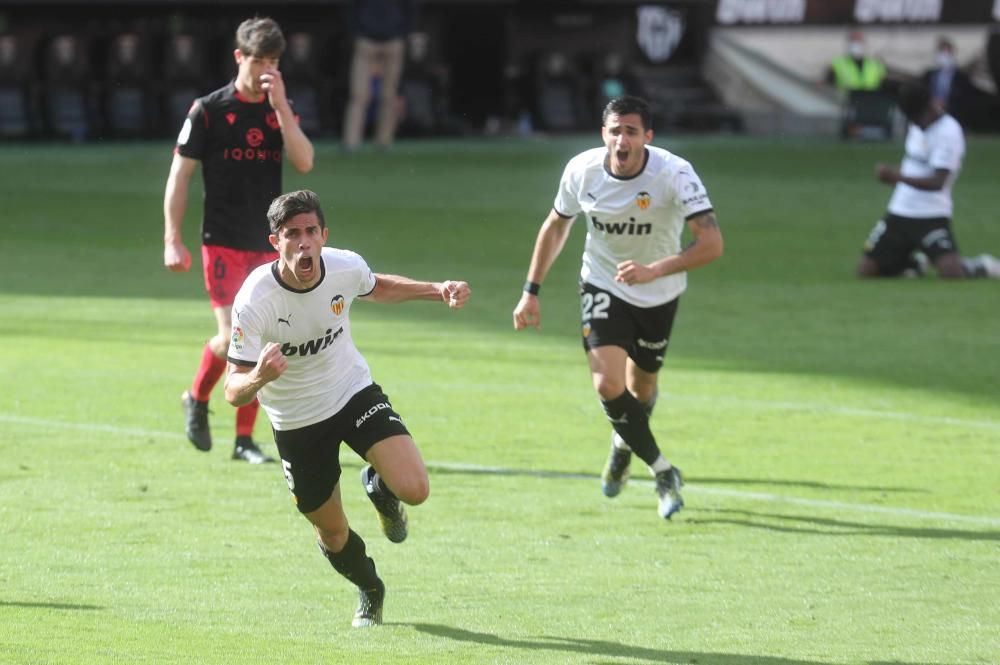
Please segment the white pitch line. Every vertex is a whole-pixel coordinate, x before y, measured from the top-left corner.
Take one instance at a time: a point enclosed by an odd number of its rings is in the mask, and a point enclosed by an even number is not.
[[[815,508],[844,510],[950,522],[959,522],[989,526],[1000,526],[1000,517],[975,516],[901,508],[815,499],[766,493],[705,487],[695,484],[685,483],[685,490],[695,493],[774,503],[784,503]],[[593,480],[598,476],[587,474],[515,469],[511,468],[483,466],[471,464],[427,461],[427,466],[432,469],[436,468],[446,470],[498,475],[513,475]],[[650,480],[632,480],[637,484],[652,487],[654,483]]]
[[[759,400],[735,398],[713,398],[694,395],[669,395],[668,399],[675,400],[701,402],[709,401],[716,405],[722,404],[782,411],[794,411],[868,418],[885,419],[908,422],[934,424],[1000,431],[1000,421],[959,418],[947,416],[922,415],[913,413],[851,407],[845,407],[816,403]]]
[[[0,414],[0,422],[41,427],[82,431],[105,432],[113,434],[139,436],[152,436],[157,437],[186,439],[186,436],[178,432],[167,432],[136,428],[87,423],[78,423],[38,418],[18,416],[7,414]]]
[[[902,508],[816,499],[759,492],[706,487],[695,484],[685,484],[686,491],[701,494],[730,497],[738,499],[797,505],[813,508],[880,514],[928,520],[974,524],[986,526],[1000,526],[1000,517],[976,516]],[[177,432],[167,432],[109,425],[69,422],[4,414],[0,414],[0,422],[40,427],[101,432],[123,435],[180,439],[186,440],[185,436]],[[512,475],[593,480],[596,476],[586,474],[488,466],[463,463],[426,461],[428,468],[494,475]],[[652,486],[652,481],[633,480],[636,484]]]
[[[961,418],[951,416],[918,414],[910,412],[839,406],[818,402],[773,401],[732,397],[720,397],[683,393],[674,393],[661,390],[661,404],[669,408],[670,402],[707,403],[716,406],[723,405],[742,408],[765,409],[772,411],[786,411],[892,420],[904,422],[963,427],[1000,432],[1000,421],[987,419]],[[521,393],[545,392],[549,389],[517,384],[464,382],[450,382],[446,384],[421,381],[417,382],[409,381],[400,384],[422,388],[445,388],[464,391],[473,390],[495,390],[499,388]]]

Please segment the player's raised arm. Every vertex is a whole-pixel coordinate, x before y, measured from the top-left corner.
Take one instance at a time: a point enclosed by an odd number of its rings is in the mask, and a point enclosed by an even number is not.
[[[545,219],[537,235],[523,293],[513,313],[513,324],[516,331],[529,326],[540,328],[540,308],[538,300],[541,285],[551,266],[562,250],[569,235],[573,218],[562,216],[553,209]]]
[[[269,102],[275,111],[281,131],[285,149],[289,160],[297,171],[304,174],[312,170],[314,162],[314,149],[312,144],[301,128],[286,95],[285,85],[280,71],[275,67],[270,67],[260,77],[262,89],[267,93]]]

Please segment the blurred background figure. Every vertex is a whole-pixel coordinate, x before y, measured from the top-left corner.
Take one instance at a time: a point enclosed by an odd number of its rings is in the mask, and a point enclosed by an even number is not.
[[[863,33],[855,30],[848,34],[846,52],[831,61],[826,77],[827,82],[835,86],[843,98],[843,110],[841,132],[842,138],[881,139],[891,139],[895,105],[893,99],[886,90],[887,69],[883,62],[869,54]]]
[[[395,100],[398,90],[405,57],[407,35],[413,31],[417,11],[416,0],[354,0],[351,5],[349,22],[354,36],[354,47],[350,73],[349,98],[345,112],[343,132],[343,146],[346,151],[356,151],[362,142],[365,126],[365,116],[372,94],[373,69],[379,71],[377,115],[375,123],[375,144],[382,149],[390,148],[394,140],[397,121]]]
[[[288,35],[288,47],[281,61],[281,70],[290,97],[295,99],[294,111],[299,118],[300,129],[309,134],[319,134],[322,128],[324,118],[328,116],[323,102],[329,97],[329,87],[319,65],[317,38],[311,32],[299,31]]]
[[[611,100],[628,95],[642,95],[643,93],[635,76],[628,70],[624,56],[620,52],[612,51],[601,55],[597,65],[596,78],[596,98],[594,104],[595,109],[602,110]]]
[[[942,110],[956,118],[963,127],[970,131],[996,131],[1000,126],[1000,103],[995,95],[979,87],[965,67],[960,65],[955,44],[949,38],[942,36],[937,39],[934,62],[934,66],[923,73],[922,80],[931,93],[933,100]],[[984,58],[988,58],[988,54],[984,54]]]
[[[156,106],[152,99],[151,80],[151,68],[149,60],[148,41],[138,31],[129,31],[116,36],[111,42],[106,55],[107,84],[103,96],[106,121],[111,134],[115,138],[145,138],[158,124],[159,120],[155,111]]]
[[[24,138],[33,133],[34,104],[30,53],[18,36],[13,34],[0,34],[0,138]]]
[[[77,142],[85,140],[94,132],[92,107],[93,99],[91,63],[82,36],[60,33],[49,42],[45,52],[43,79],[44,115],[48,130],[52,135]]]
[[[163,104],[165,120],[163,124],[173,132],[183,124],[193,101],[212,89],[214,72],[204,66],[206,54],[202,39],[198,38],[195,33],[178,28],[176,32],[167,36],[164,46],[163,61],[164,93]]]
[[[924,73],[924,80],[931,92],[934,101],[945,111],[953,114],[954,102],[960,101],[962,95],[967,93],[972,84],[967,74],[958,68],[954,45],[947,37],[940,37],[937,41],[937,45],[935,57],[935,67]]]
[[[886,214],[870,232],[857,268],[857,276],[864,278],[881,277],[922,276],[929,262],[940,276],[947,279],[976,278],[1000,278],[1000,260],[987,253],[966,259],[960,255],[952,226],[953,204],[952,189],[961,169],[966,147],[964,133],[959,123],[935,102],[929,89],[921,83],[902,86],[899,96],[899,109],[909,122],[903,158],[899,167],[878,163],[875,172],[879,182],[893,187]]]
[[[885,65],[878,59],[869,55],[864,35],[861,31],[851,31],[848,36],[846,52],[832,60],[827,72],[827,82],[835,86],[846,93],[858,90],[874,91],[882,88],[887,74]]]
[[[537,127],[544,130],[557,132],[579,130],[584,126],[589,116],[596,116],[598,113],[586,113],[588,106],[585,102],[584,83],[580,74],[572,62],[564,52],[552,51],[541,56],[536,72],[534,90],[534,97],[537,111],[534,115]]]
[[[400,133],[417,136],[442,135],[452,135],[462,132],[462,124],[453,114],[450,107],[451,72],[432,47],[430,36],[427,32],[413,32],[409,37],[409,47],[399,97],[401,105],[398,126]]]

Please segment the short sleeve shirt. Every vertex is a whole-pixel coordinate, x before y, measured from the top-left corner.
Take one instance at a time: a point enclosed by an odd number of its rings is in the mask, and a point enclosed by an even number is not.
[[[625,285],[614,280],[618,264],[629,259],[648,264],[681,251],[681,238],[686,220],[713,209],[704,186],[689,162],[661,148],[646,145],[646,163],[638,175],[627,178],[613,176],[606,165],[607,149],[603,147],[586,151],[571,159],[565,168],[554,203],[554,211],[569,219],[582,213],[588,226],[580,278],[636,306],[649,307],[661,305],[678,297],[686,289],[686,272],[658,278],[646,284]]]
[[[913,124],[909,126],[905,143],[905,153],[900,169],[901,175],[920,178],[932,176],[938,168],[950,171],[942,189],[935,191],[920,190],[900,182],[896,184],[887,211],[898,216],[913,218],[926,218],[951,217],[953,213],[952,188],[961,168],[965,150],[965,141],[962,129],[958,122],[950,115],[943,115],[924,130]]]
[[[258,393],[258,398],[276,431],[296,429],[319,422],[338,412],[355,393],[373,383],[369,367],[353,342],[349,317],[351,305],[355,298],[370,294],[375,288],[376,278],[363,258],[353,252],[325,247],[321,255],[321,275],[317,284],[306,290],[297,290],[282,282],[278,272],[278,262],[263,265],[253,271],[238,292],[233,307],[233,324],[228,356],[229,362],[244,366],[255,366],[265,344],[273,342],[279,345],[288,362],[287,370],[278,378],[264,386]]]
[[[274,251],[267,239],[270,233],[266,213],[272,200],[282,193],[283,140],[277,116],[265,97],[261,102],[251,102],[239,93],[232,82],[226,86],[195,101],[178,136],[175,150],[180,155],[201,161],[204,184],[204,204],[202,226],[202,243],[249,251]]]

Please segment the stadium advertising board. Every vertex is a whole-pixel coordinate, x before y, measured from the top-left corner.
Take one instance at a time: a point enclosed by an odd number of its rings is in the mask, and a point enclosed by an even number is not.
[[[718,0],[715,13],[716,23],[723,25],[881,24],[986,23],[1000,21],[1000,0],[967,0],[948,2],[944,0]]]

